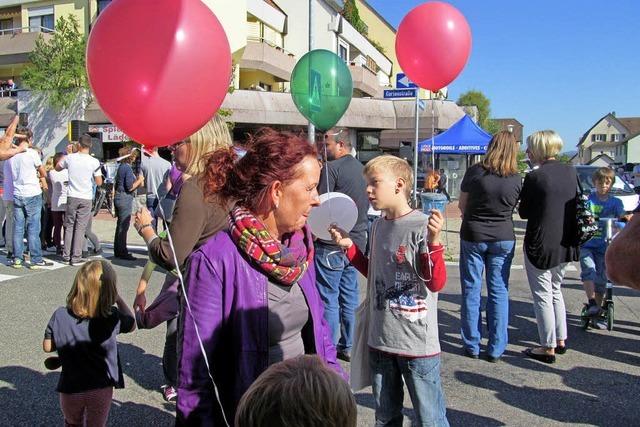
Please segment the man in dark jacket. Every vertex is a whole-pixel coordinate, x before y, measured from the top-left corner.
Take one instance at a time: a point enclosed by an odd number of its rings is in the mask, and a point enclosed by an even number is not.
[[[352,345],[355,325],[355,311],[359,303],[359,297],[357,271],[339,247],[328,241],[316,240],[315,245],[315,261],[318,290],[323,300],[325,308],[324,315],[332,332],[339,358],[350,362],[350,350]],[[367,213],[369,205],[362,164],[352,156],[352,147],[351,132],[345,128],[335,128],[324,134],[324,144],[322,148],[326,150],[326,163],[322,170],[317,193],[338,192],[348,195],[355,203],[358,210],[357,221],[349,236],[359,248],[366,248],[367,236]]]

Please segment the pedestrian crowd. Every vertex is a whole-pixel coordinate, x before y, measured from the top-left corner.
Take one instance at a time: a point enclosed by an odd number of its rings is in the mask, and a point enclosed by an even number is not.
[[[265,128],[255,133],[239,154],[224,121],[217,115],[196,133],[170,147],[174,164],[162,160],[155,149],[148,153],[124,146],[114,183],[116,223],[114,256],[131,260],[125,237],[131,222],[149,247],[149,259],[140,278],[132,310],[119,295],[116,275],[108,261],[85,259],[84,247],[90,228],[93,196],[104,179],[100,163],[90,155],[91,137],[81,137],[74,154],[58,153],[44,164],[32,146],[33,134],[25,129],[19,136],[27,141],[16,148],[0,142],[0,158],[5,158],[3,203],[9,214],[5,223],[5,241],[12,254],[14,268],[25,264],[23,243],[26,230],[31,269],[48,264],[41,256],[42,247],[52,243],[65,262],[80,266],[65,305],[55,311],[44,333],[43,350],[58,354],[45,362],[49,368],[63,368],[57,388],[65,424],[105,425],[114,388],[125,387],[117,347],[117,334],[166,325],[163,365],[165,381],[162,392],[167,401],[176,401],[176,424],[185,425],[268,425],[356,426],[356,405],[352,392],[371,385],[377,425],[402,425],[404,387],[412,400],[416,425],[449,426],[441,380],[437,301],[447,282],[441,233],[445,218],[439,210],[420,211],[409,206],[415,176],[407,161],[386,154],[363,165],[352,156],[354,134],[343,127],[328,131],[318,149],[297,134]],[[556,160],[563,142],[554,131],[539,131],[527,138],[527,156],[537,167],[522,180],[517,167],[518,143],[509,131],[494,134],[483,161],[468,168],[460,186],[459,206],[463,217],[460,231],[461,333],[464,355],[499,362],[509,343],[509,275],[515,251],[513,212],[528,220],[524,241],[525,264],[539,336],[539,346],[525,350],[525,356],[549,364],[569,348],[566,318],[561,286],[568,262],[580,261],[589,314],[595,316],[602,306],[607,264],[622,284],[640,287],[628,257],[609,257],[601,231],[581,242],[577,220],[578,180],[574,167]],[[329,241],[315,238],[306,222],[321,193],[340,192],[350,196],[358,211],[356,225],[348,232],[331,224]],[[594,174],[595,191],[588,199],[595,219],[613,216],[631,223],[620,234],[620,239],[633,239],[638,223],[608,192],[616,176],[603,167]],[[148,305],[146,296],[151,276],[159,266],[166,276],[156,298]],[[429,190],[449,193],[434,169],[428,174]],[[148,195],[146,205],[134,213],[134,192],[144,185]],[[486,335],[483,331],[481,291],[483,279],[487,285]],[[48,212],[52,226],[41,237],[40,213]],[[365,297],[361,303],[358,273],[367,278]],[[132,168],[140,155],[143,159],[140,175]],[[382,212],[380,217],[370,222],[369,210]],[[350,363],[350,373],[345,371],[337,359]],[[100,242],[93,245],[94,254],[100,254]]]
[[[6,81],[2,80],[0,80],[0,97],[15,97],[16,95],[16,90],[17,86],[14,80],[12,79],[7,79]]]

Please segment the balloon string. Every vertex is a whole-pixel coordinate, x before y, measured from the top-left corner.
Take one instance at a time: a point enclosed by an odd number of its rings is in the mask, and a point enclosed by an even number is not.
[[[329,224],[333,223],[332,219],[332,212],[330,198],[331,200],[331,192],[329,188],[329,163],[327,155],[326,140],[323,145],[324,149],[325,165],[325,170],[327,190],[327,200],[329,216]]]
[[[190,304],[185,287],[182,273],[178,261],[175,248],[169,227],[167,227],[166,232],[171,251],[176,273],[181,287],[182,295],[185,301],[189,314],[191,317],[201,353],[202,353],[207,371],[209,377],[213,386],[215,397],[221,409],[222,416],[226,426],[229,427],[223,405],[222,405],[217,386],[211,373],[211,366],[194,316]],[[166,217],[161,203],[158,203],[160,214],[163,220],[166,221]],[[153,193],[158,201],[160,201],[157,191],[157,188],[153,188]]]
[[[430,91],[430,98],[432,118],[431,123],[431,153],[432,171],[435,177],[435,140],[434,142],[435,134],[435,112],[434,105],[435,103],[433,99],[433,92]]]

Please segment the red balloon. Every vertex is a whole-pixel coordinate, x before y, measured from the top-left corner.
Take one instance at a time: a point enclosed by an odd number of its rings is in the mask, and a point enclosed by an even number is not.
[[[470,53],[472,40],[470,27],[462,14],[455,8],[447,3],[437,2],[428,2],[414,8],[404,17],[399,26],[396,38],[396,54],[401,68],[412,81],[421,87],[434,91],[442,89],[454,80],[464,68]]]
[[[185,138],[200,129],[216,112],[224,100],[231,77],[231,56],[229,43],[223,28],[211,10],[199,0],[114,0],[99,16],[90,34],[87,50],[87,70],[90,84],[97,102],[110,120],[132,139],[148,147],[170,145]]]

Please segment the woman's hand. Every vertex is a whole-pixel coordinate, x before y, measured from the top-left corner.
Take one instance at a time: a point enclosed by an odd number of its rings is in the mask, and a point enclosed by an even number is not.
[[[427,226],[428,232],[428,243],[431,245],[440,245],[440,236],[444,220],[442,213],[436,209],[431,209],[429,218]]]
[[[142,292],[137,294],[135,298],[133,303],[133,307],[134,311],[139,310],[143,313],[144,313],[146,305],[146,296],[145,292]]]
[[[141,207],[134,215],[134,226],[139,233],[141,232],[140,228],[147,224],[151,224],[153,220],[150,211],[145,207]]]
[[[328,230],[334,243],[339,246],[343,249],[349,249],[353,245],[353,241],[349,237],[348,233],[341,229],[335,224],[332,224]]]

